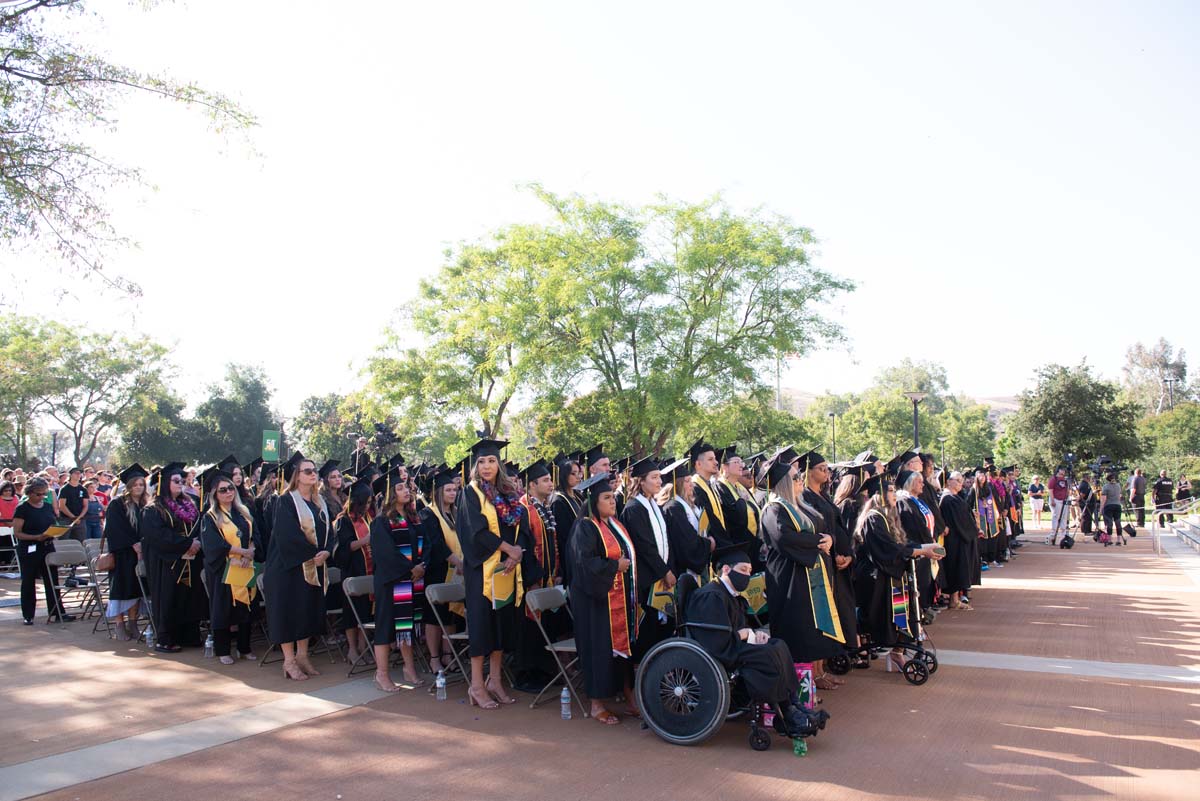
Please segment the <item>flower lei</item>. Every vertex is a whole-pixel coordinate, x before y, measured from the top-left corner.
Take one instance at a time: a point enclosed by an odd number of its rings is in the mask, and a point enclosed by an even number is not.
[[[496,508],[499,519],[507,526],[517,526],[521,518],[525,513],[525,509],[519,502],[519,498],[501,495],[492,483],[480,479],[482,491],[489,502]]]
[[[179,500],[177,501],[169,497],[165,498],[165,504],[172,515],[188,525],[193,524],[198,517],[198,511],[196,507],[185,495],[181,495]]]

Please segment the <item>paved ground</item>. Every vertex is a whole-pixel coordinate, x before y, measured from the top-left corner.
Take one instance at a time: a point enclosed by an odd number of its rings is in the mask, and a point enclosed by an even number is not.
[[[283,681],[276,666],[224,668],[195,656],[165,658],[122,647],[80,626],[23,628],[4,615],[0,667],[10,679],[0,690],[0,714],[6,723],[0,770],[0,799],[31,796],[50,799],[235,798],[284,793],[319,799],[466,799],[519,796],[532,799],[753,797],[767,799],[1012,799],[1027,791],[1058,799],[1182,799],[1194,797],[1200,752],[1200,557],[1164,539],[1167,553],[1158,557],[1148,539],[1140,536],[1129,548],[1104,548],[1087,541],[1068,553],[1032,543],[1011,566],[987,573],[974,595],[976,612],[944,613],[930,630],[945,664],[926,686],[916,688],[881,670],[855,671],[847,687],[824,694],[834,719],[800,760],[781,739],[765,754],[747,748],[744,725],[730,724],[704,747],[671,747],[634,725],[606,728],[588,720],[561,721],[556,702],[531,711],[525,704],[485,713],[465,706],[460,687],[442,704],[423,692],[383,697],[362,680],[329,675],[300,686]]]

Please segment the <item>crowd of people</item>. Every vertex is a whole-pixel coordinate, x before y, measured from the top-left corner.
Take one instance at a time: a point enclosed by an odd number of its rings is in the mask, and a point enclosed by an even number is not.
[[[1048,545],[1058,544],[1060,536],[1071,537],[1071,531],[1077,529],[1079,533],[1107,546],[1127,544],[1127,531],[1145,526],[1147,478],[1142,468],[1136,468],[1123,484],[1116,469],[1101,473],[1083,472],[1077,481],[1072,480],[1066,467],[1060,467],[1045,484],[1035,475],[1028,488],[1035,526],[1042,529],[1045,498],[1049,497],[1051,505],[1050,531],[1045,540]],[[1177,481],[1172,481],[1164,468],[1150,486],[1153,510],[1160,528],[1175,520],[1175,512],[1188,506],[1192,498],[1190,481],[1186,475],[1180,475]]]
[[[22,616],[33,624],[39,578],[53,617],[66,621],[55,593],[58,577],[46,564],[56,524],[71,538],[101,537],[109,579],[105,612],[117,640],[145,638],[163,655],[203,645],[205,630],[222,665],[253,658],[252,622],[262,620],[290,681],[317,676],[309,645],[342,636],[353,663],[375,662],[375,684],[386,693],[422,685],[416,650],[436,675],[455,668],[446,633],[466,628],[469,660],[463,675],[470,703],[489,711],[515,701],[504,679],[506,663],[519,691],[539,692],[558,672],[542,638],[574,639],[591,717],[609,726],[639,712],[632,686],[636,665],[656,644],[677,634],[682,616],[711,624],[694,637],[729,669],[737,668],[755,700],[775,705],[780,730],[798,732],[805,725],[793,666],[810,663],[817,693],[837,691],[847,680],[826,668],[835,657],[863,670],[879,659],[889,673],[901,668],[900,641],[917,638],[942,610],[969,611],[983,572],[1003,567],[1022,546],[1026,495],[1039,528],[1045,499],[1051,500],[1053,533],[1075,507],[1084,521],[1095,499],[1107,521],[1110,507],[1145,490],[1144,484],[1071,485],[1062,473],[1023,486],[1017,465],[999,469],[991,460],[967,472],[939,468],[931,456],[912,449],[884,462],[869,451],[834,465],[813,449],[802,454],[790,447],[751,455],[699,441],[678,459],[610,458],[602,445],[521,466],[504,460],[506,442],[484,439],[458,465],[407,465],[402,456],[372,455],[363,439],[347,461],[314,462],[297,453],[283,463],[241,463],[232,456],[201,470],[176,462],[150,468],[130,464],[119,472],[51,469],[32,477],[6,470],[0,485],[0,519],[11,520],[22,577]],[[534,615],[524,600],[532,590],[557,586],[566,589],[570,606]],[[425,587],[462,581],[466,598],[434,609]],[[370,577],[373,593],[344,594],[340,584],[353,577]],[[1157,504],[1165,480],[1174,500],[1188,491],[1185,479],[1174,485],[1163,474],[1153,488]],[[404,681],[395,683],[389,667],[398,653]],[[748,605],[754,582],[767,604]],[[328,610],[343,610],[331,632]]]

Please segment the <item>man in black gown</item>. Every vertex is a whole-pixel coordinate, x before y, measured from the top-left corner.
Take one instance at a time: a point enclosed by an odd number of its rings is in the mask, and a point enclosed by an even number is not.
[[[810,715],[801,708],[798,695],[798,682],[788,646],[781,640],[747,627],[745,611],[746,601],[739,593],[748,586],[752,568],[749,557],[741,551],[728,551],[718,558],[722,576],[691,594],[687,609],[687,620],[689,625],[689,634],[730,672],[737,671],[743,686],[753,702],[772,704],[778,711],[775,718],[777,731],[792,737],[810,736],[823,726],[828,713]]]

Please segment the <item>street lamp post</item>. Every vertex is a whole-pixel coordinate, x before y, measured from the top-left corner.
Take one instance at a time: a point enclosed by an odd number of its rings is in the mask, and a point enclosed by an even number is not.
[[[1165,378],[1162,380],[1167,385],[1169,394],[1169,401],[1170,409],[1174,410],[1173,386],[1180,379],[1173,377]]]
[[[927,397],[928,393],[916,391],[902,393],[913,403],[913,448],[918,450],[920,446],[919,433],[918,404]]]
[[[944,436],[939,436],[937,439],[941,446],[941,461],[942,469],[948,474],[945,451],[945,444],[948,438]]]
[[[831,411],[827,414],[831,420],[832,431],[831,438],[831,447],[832,453],[831,458],[834,463],[837,463],[836,437],[836,413]]]

